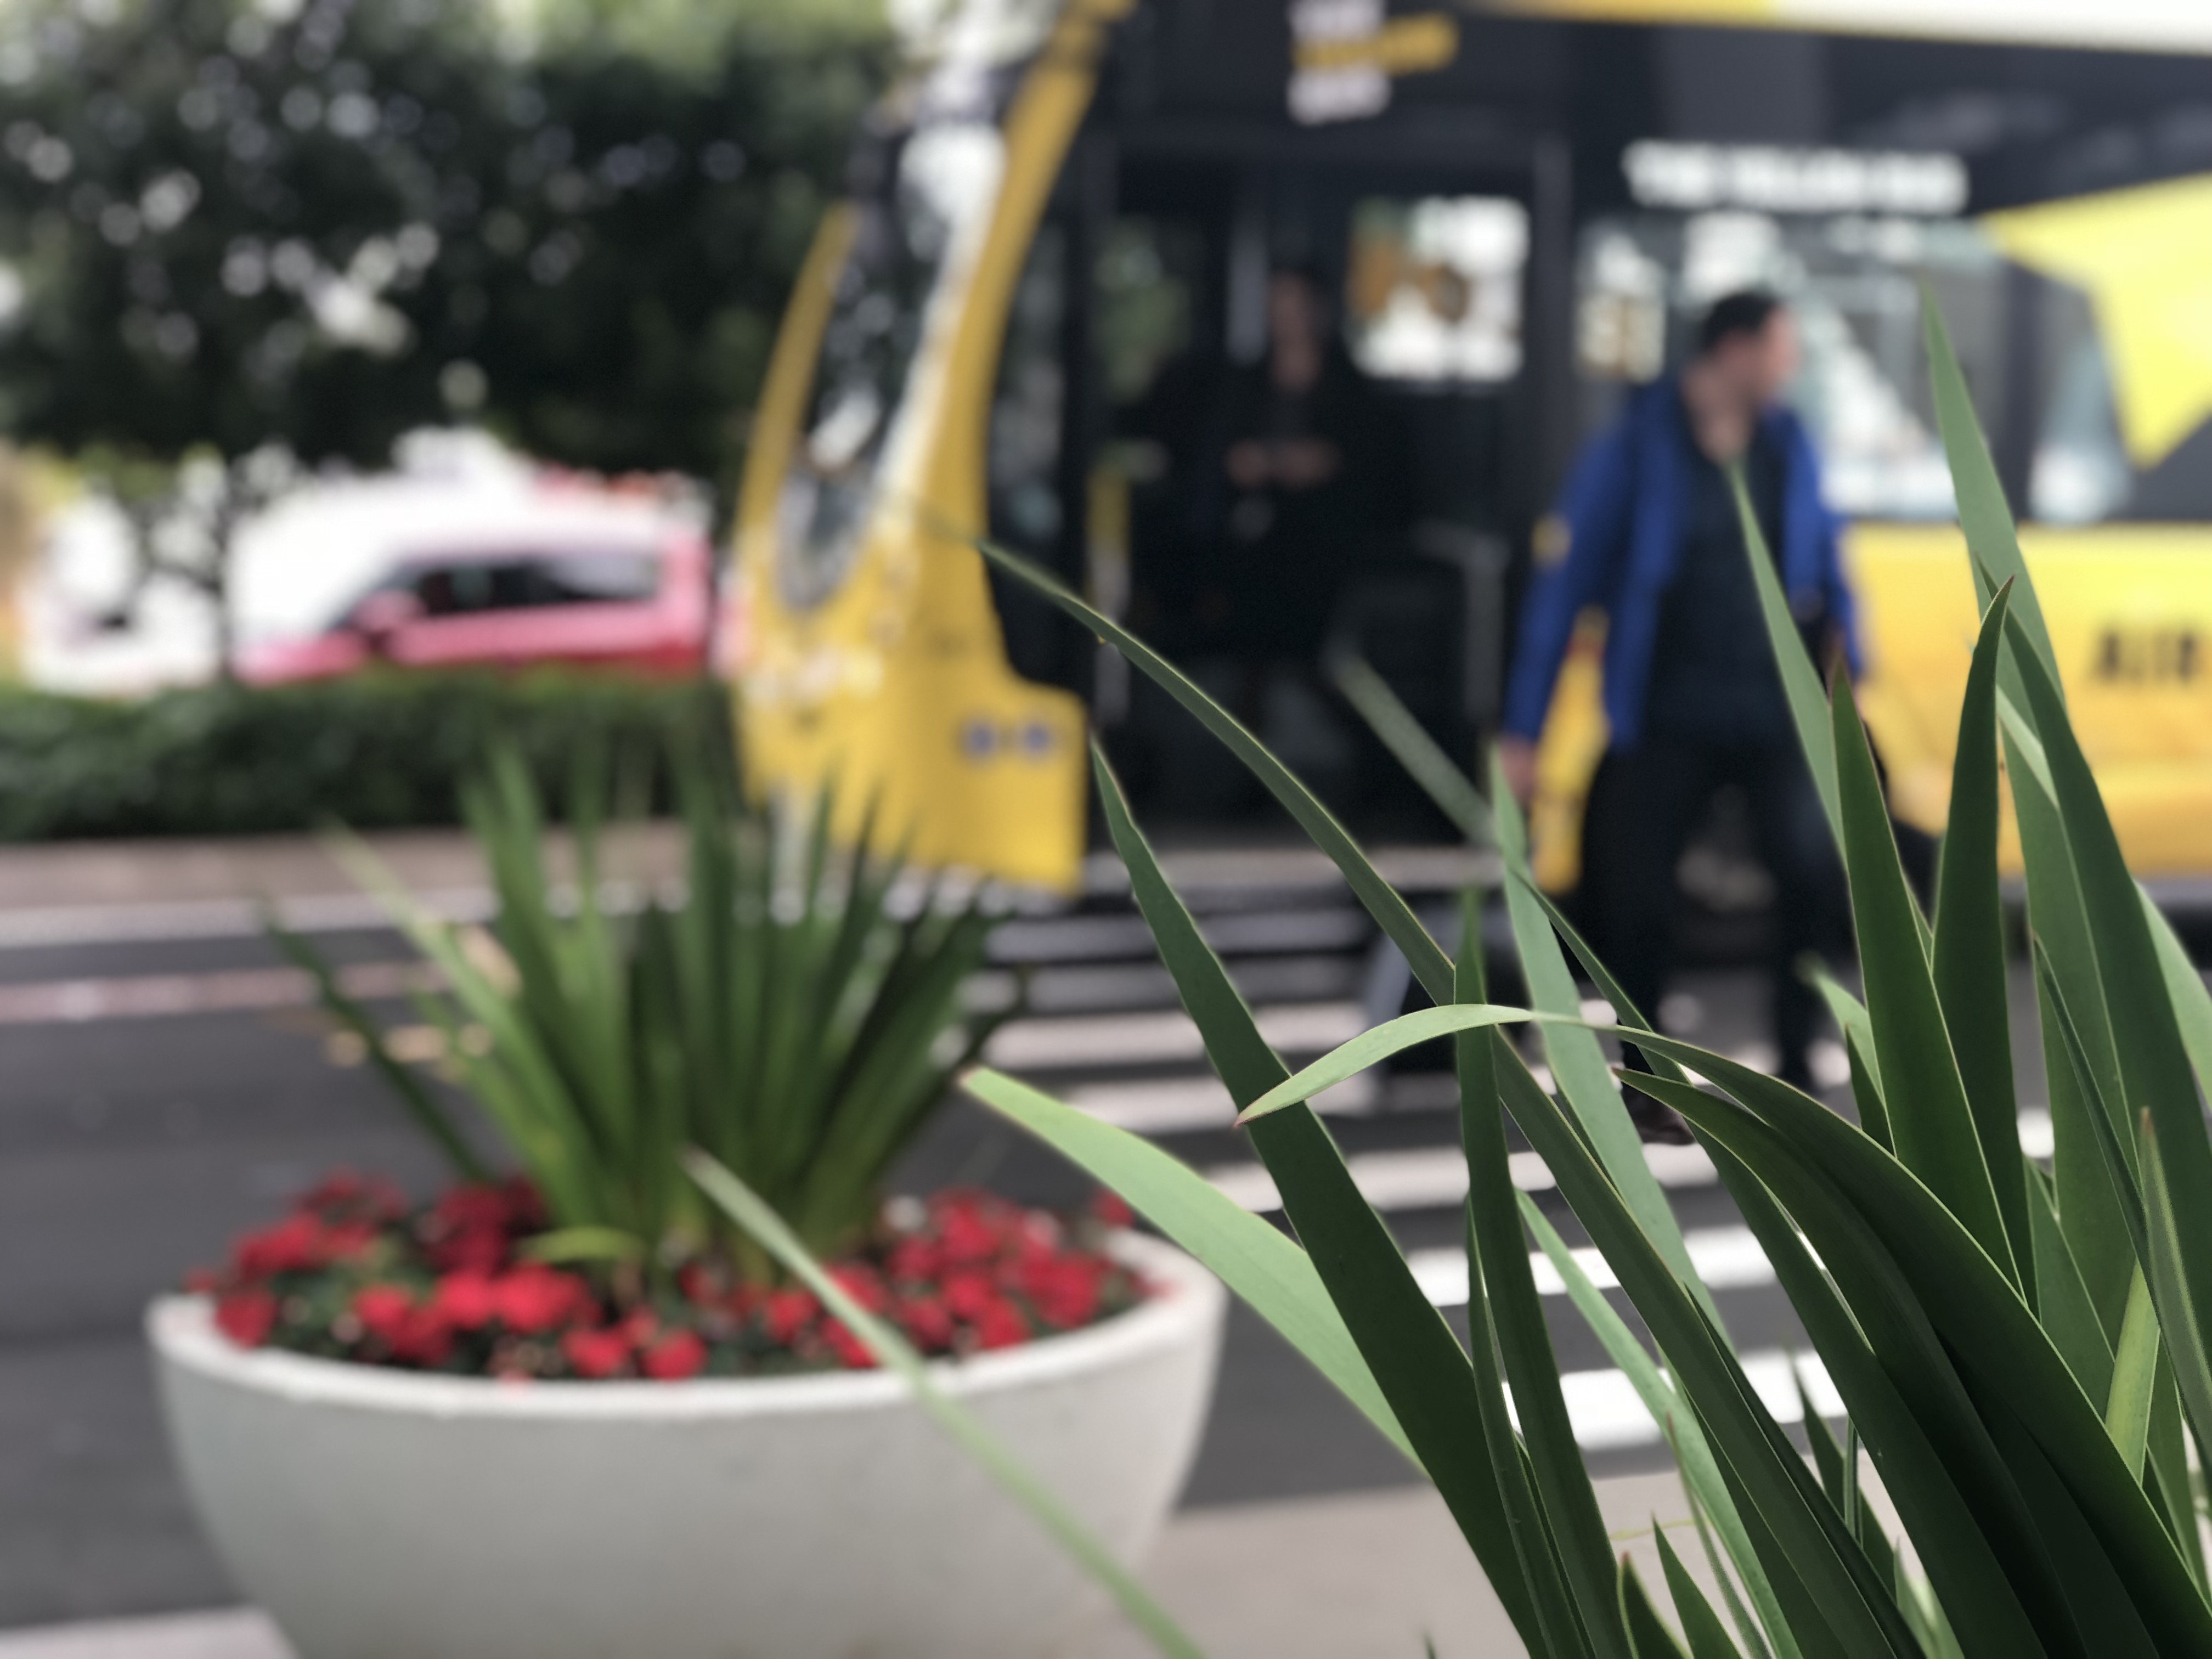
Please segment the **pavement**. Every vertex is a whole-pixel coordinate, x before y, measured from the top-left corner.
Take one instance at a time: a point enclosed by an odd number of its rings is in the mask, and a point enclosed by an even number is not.
[[[199,1539],[165,1452],[137,1324],[143,1303],[334,1165],[377,1170],[427,1190],[438,1170],[368,1073],[314,1014],[307,988],[258,934],[264,901],[316,941],[411,1042],[410,954],[312,839],[1,850],[0,854],[0,1659],[267,1659],[275,1650]],[[1232,1313],[1217,1403],[1186,1497],[1149,1578],[1213,1655],[1418,1655],[1425,1632],[1444,1656],[1516,1652],[1449,1523],[1393,1452],[1259,1321]],[[1028,1012],[1000,1031],[991,1058],[1097,1115],[1151,1136],[1257,1212],[1272,1212],[1273,1192],[1240,1134],[1110,862],[1098,864],[1073,908],[1016,916],[999,929],[986,999],[1027,978]],[[1277,1047],[1301,1061],[1395,1010],[1395,960],[1318,854],[1217,848],[1171,857],[1170,867]],[[1439,1073],[1411,1069],[1352,1079],[1322,1103],[1353,1170],[1448,1317],[1466,1300],[1457,1207],[1465,1187],[1448,1083]],[[1784,1421],[1834,1401],[1771,1270],[1696,1150],[1653,1148],[1655,1166],[1757,1385]],[[1559,1293],[1545,1304],[1579,1438],[1625,1528],[1650,1527],[1651,1477],[1668,1463],[1659,1432]],[[956,1100],[912,1153],[901,1186],[983,1180],[1028,1202],[1071,1204],[1086,1194],[1080,1177],[979,1107]],[[1758,976],[1716,968],[1682,975],[1664,1015],[1695,1041],[1756,1060],[1761,1046]],[[487,909],[480,870],[458,836],[375,837],[374,849],[411,887],[456,916]],[[1418,903],[1442,902],[1470,869],[1467,854],[1414,848],[1383,859]],[[1519,1153],[1515,1175],[1576,1244],[1583,1239],[1534,1154]],[[648,883],[672,869],[665,838],[644,836],[614,868]],[[1243,1563],[1297,1559],[1297,1593]],[[2033,1100],[2041,1070],[2031,1042],[2020,1043],[2023,1094]],[[2028,1112],[2022,1139],[2047,1151],[2048,1120]],[[2025,985],[2015,987],[2015,1040],[2033,1030]]]

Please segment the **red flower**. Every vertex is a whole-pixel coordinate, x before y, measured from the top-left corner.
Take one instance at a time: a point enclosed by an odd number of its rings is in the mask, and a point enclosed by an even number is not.
[[[325,1262],[338,1262],[350,1261],[364,1254],[378,1241],[379,1231],[374,1224],[362,1221],[349,1221],[331,1225],[325,1230],[319,1243]]]
[[[953,1318],[969,1324],[978,1322],[985,1310],[1003,1299],[988,1275],[973,1271],[947,1274],[940,1289],[945,1306]]]
[[[924,1236],[902,1237],[889,1249],[886,1265],[887,1276],[896,1284],[931,1284],[938,1278],[942,1264],[942,1254],[936,1242]]]
[[[911,1298],[899,1304],[895,1317],[911,1341],[925,1353],[941,1353],[951,1348],[955,1329],[953,1319],[940,1299],[927,1296]]]
[[[686,1263],[678,1271],[678,1291],[687,1302],[702,1308],[714,1306],[723,1298],[721,1274],[707,1263],[694,1261]]]
[[[771,1341],[781,1346],[790,1346],[801,1332],[820,1314],[820,1304],[811,1291],[794,1289],[769,1293],[763,1301],[763,1324]]]
[[[217,1328],[234,1343],[245,1347],[258,1346],[267,1341],[276,1322],[278,1304],[276,1297],[266,1290],[251,1288],[232,1291],[218,1299],[214,1315]]]
[[[1028,1322],[1012,1302],[996,1297],[973,1322],[978,1348],[988,1351],[1019,1345],[1028,1340],[1031,1334]]]
[[[442,1364],[451,1355],[454,1344],[453,1328],[434,1304],[411,1305],[391,1343],[395,1360],[430,1369]]]
[[[561,1350],[579,1376],[599,1380],[615,1376],[625,1368],[630,1353],[630,1343],[618,1328],[595,1330],[572,1329],[562,1334]]]
[[[374,1222],[392,1221],[406,1212],[405,1196],[388,1180],[366,1178],[347,1169],[335,1171],[299,1197],[295,1205],[295,1210],[318,1214],[330,1219],[349,1217]]]
[[[890,1304],[890,1296],[880,1278],[872,1268],[863,1263],[847,1263],[830,1269],[830,1278],[866,1311],[877,1314],[887,1310]]]
[[[505,1231],[515,1218],[515,1201],[507,1187],[474,1182],[453,1186],[440,1196],[432,1208],[431,1218],[445,1230],[455,1232],[477,1230]]]
[[[1072,1254],[1027,1264],[1023,1273],[1022,1291],[1043,1322],[1055,1328],[1066,1329],[1086,1324],[1097,1316],[1102,1266],[1095,1259]]]
[[[398,1346],[416,1304],[411,1293],[402,1286],[386,1284],[373,1284],[356,1291],[351,1302],[351,1311],[367,1334],[390,1348]]]
[[[329,1259],[325,1229],[319,1219],[310,1213],[295,1213],[267,1228],[241,1238],[234,1249],[234,1261],[240,1275],[249,1279],[264,1279],[276,1274],[312,1271],[326,1265]]]
[[[545,1333],[581,1316],[591,1306],[590,1290],[578,1276],[532,1263],[505,1274],[495,1282],[494,1293],[499,1319],[508,1330],[524,1334]]]
[[[964,1194],[946,1198],[939,1204],[935,1214],[943,1259],[949,1267],[974,1266],[988,1261],[997,1255],[1001,1243],[1000,1232],[987,1214],[982,1200]]]
[[[452,1327],[464,1330],[477,1330],[499,1316],[500,1298],[495,1280],[482,1272],[464,1270],[446,1274],[439,1279],[433,1293],[432,1304]]]
[[[696,1331],[678,1328],[665,1334],[643,1350],[639,1360],[645,1376],[659,1380],[679,1380],[698,1375],[704,1368],[708,1356],[706,1345]]]
[[[877,1362],[873,1354],[848,1328],[841,1322],[833,1319],[824,1322],[821,1331],[824,1340],[846,1368],[853,1370],[869,1370],[876,1368]]]
[[[1124,1229],[1131,1226],[1135,1219],[1131,1207],[1118,1194],[1103,1188],[1093,1197],[1090,1207],[1092,1218],[1108,1228]]]
[[[495,1273],[507,1267],[511,1252],[510,1241],[504,1231],[473,1228],[435,1238],[426,1248],[432,1264],[441,1273],[465,1272],[486,1274]]]

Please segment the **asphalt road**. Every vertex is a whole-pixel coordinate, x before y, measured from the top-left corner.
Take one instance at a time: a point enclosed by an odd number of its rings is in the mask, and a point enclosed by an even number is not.
[[[0,1626],[222,1604],[235,1598],[195,1531],[164,1449],[137,1323],[145,1302],[332,1166],[380,1170],[426,1191],[438,1170],[368,1072],[337,1057],[260,940],[242,936],[0,948]],[[1164,977],[1119,917],[1092,916],[1073,928],[1023,923],[1008,949],[1036,964],[1034,1020],[1007,1036],[1003,1063],[1138,1127],[1249,1196],[1250,1155],[1212,1104]],[[1188,1503],[1206,1505],[1389,1485],[1411,1478],[1392,1452],[1263,1326],[1241,1310],[1232,1318],[1220,1388]],[[1365,925],[1337,891],[1245,896],[1217,917],[1248,994],[1287,1050],[1318,1052],[1358,1028],[1371,984]],[[1404,1075],[1331,1117],[1346,1152],[1416,1261],[1448,1269],[1460,1226],[1449,1185],[1454,1118],[1432,1079]],[[1071,1203],[1088,1190],[1073,1172],[973,1105],[953,1103],[912,1155],[902,1185],[981,1179],[1031,1202]],[[1561,1297],[1546,1300],[1561,1369],[1589,1376],[1577,1420],[1595,1468],[1610,1474],[1664,1463],[1664,1448],[1618,1413],[1602,1352]],[[1757,1042],[1762,998],[1755,975],[1707,971],[1687,977],[1674,1011],[1715,1048],[1741,1051]],[[1776,1358],[1802,1342],[1785,1300],[1756,1262],[1717,1296],[1739,1348]],[[1691,1170],[1668,1189],[1685,1228],[1729,1259],[1735,1213],[1723,1189]],[[389,934],[365,931],[323,937],[332,956],[354,964],[398,962],[408,954]],[[1582,1237],[1554,1194],[1538,1193],[1572,1243]]]

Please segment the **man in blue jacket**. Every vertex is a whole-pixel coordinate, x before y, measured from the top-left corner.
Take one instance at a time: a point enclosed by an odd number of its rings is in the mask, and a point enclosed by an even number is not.
[[[1510,784],[1525,800],[1534,787],[1535,745],[1577,615],[1595,606],[1607,616],[1602,694],[1611,744],[1593,785],[1585,818],[1583,891],[1599,950],[1638,1007],[1655,1018],[1674,951],[1675,870],[1686,842],[1723,788],[1741,791],[1760,856],[1777,888],[1771,921],[1773,1015],[1782,1076],[1804,1087],[1818,1001],[1798,975],[1798,958],[1823,942],[1841,897],[1841,872],[1794,730],[1765,628],[1727,467],[1738,464],[1799,627],[1819,662],[1857,665],[1852,601],[1838,556],[1836,520],[1822,502],[1817,459],[1802,424],[1778,399],[1799,363],[1791,314],[1770,295],[1745,291],[1717,301],[1701,323],[1693,358],[1674,376],[1638,391],[1620,421],[1583,453],[1538,541],[1538,570],[1522,611],[1499,753]],[[1669,1127],[1642,1095],[1630,1096],[1656,1128]]]

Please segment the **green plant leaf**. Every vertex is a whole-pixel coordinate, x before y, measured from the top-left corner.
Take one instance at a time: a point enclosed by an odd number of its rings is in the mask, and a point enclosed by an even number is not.
[[[1331,655],[1327,665],[1332,681],[1393,755],[1435,804],[1472,843],[1488,846],[1494,838],[1489,807],[1470,778],[1430,735],[1385,680],[1364,659],[1347,652]]]
[[[2056,664],[2040,606],[2020,550],[2011,513],[1943,320],[1931,298],[1923,294],[1923,339],[1929,363],[1933,401],[1949,465],[1962,530],[1973,562],[1992,580],[2014,585],[2012,608],[2046,665]]]
[[[990,564],[1042,597],[1119,652],[1198,719],[1261,781],[1342,872],[1355,895],[1405,957],[1415,977],[1437,1003],[1450,1000],[1452,978],[1451,960],[1432,939],[1399,894],[1376,872],[1351,836],[1311,793],[1240,723],[1176,668],[1125,629],[1091,606],[1031,562],[986,540],[974,544]]]
[[[2038,1319],[2088,1397],[2094,1401],[2109,1395],[2113,1352],[2059,1223],[2048,1179],[2037,1170],[2032,1176],[2030,1220],[2037,1261]]]
[[[1200,1650],[1085,1523],[973,1414],[935,1385],[925,1360],[889,1324],[869,1313],[828,1273],[775,1211],[731,1171],[695,1148],[684,1155],[684,1168],[713,1200],[821,1300],[883,1366],[906,1381],[919,1404],[1109,1594],[1125,1615],[1170,1659],[1203,1659]]]
[[[1692,1502],[1712,1520],[1778,1650],[1792,1659],[1797,1651],[1786,1620],[1698,1418],[1632,1330],[1591,1280],[1540,1207],[1525,1194],[1515,1194],[1521,1218],[1561,1279],[1570,1300],[1611,1360],[1629,1381],[1644,1407],[1666,1433]],[[1753,1653],[1764,1656],[1767,1650],[1747,1610],[1731,1608]],[[1717,1562],[1714,1569],[1726,1593],[1729,1585]]]
[[[1418,1468],[1419,1462],[1304,1249],[1276,1227],[1235,1203],[1194,1170],[1142,1137],[1105,1123],[996,1071],[977,1067],[962,1079],[967,1092],[1054,1148],[1103,1185],[1120,1194],[1176,1244],[1203,1264],[1273,1327],[1376,1427]]]
[[[1462,1137],[1470,1176],[1465,1211],[1469,1281],[1469,1350],[1493,1467],[1538,1608],[1558,1649],[1628,1656],[1628,1634],[1620,1627],[1607,1533],[1564,1397],[1556,1358],[1520,1224],[1497,1077],[1498,1068],[1522,1064],[1495,1030],[1462,1033],[1455,1042]],[[1482,1006],[1486,990],[1479,894],[1463,895],[1455,991],[1463,1005]],[[1510,1382],[1522,1443],[1517,1454],[1504,1391]]]
[[[2172,926],[2146,893],[2141,895],[2146,925],[2151,935],[2174,1012],[2201,1091],[2212,1099],[2212,990],[2195,966]]]
[[[1882,1473],[1899,1513],[1950,1597],[1974,1610],[1974,1627],[1991,1654],[2039,1652],[2036,1631],[2067,1619],[2031,1525],[1933,1331],[1917,1314],[1912,1296],[1879,1240],[1825,1182],[1784,1151],[1771,1127],[1729,1117],[1719,1102],[1685,1085],[1656,1085],[1657,1095],[1709,1133],[1708,1151],[1770,1261]],[[1857,1517],[1845,1514],[1849,1480],[1839,1453],[1830,1448],[1836,1467],[1824,1484],[1850,1536],[1861,1536]],[[1797,1231],[1802,1225],[1820,1254],[1818,1262]]]
[[[1468,1540],[1524,1641],[1534,1646],[1540,1636],[1483,1426],[1473,1370],[1456,1337],[1421,1289],[1386,1226],[1359,1191],[1332,1139],[1310,1109],[1300,1105],[1254,1128],[1252,1143],[1277,1186],[1285,1210],[1403,1432]],[[1105,820],[1161,957],[1231,1099],[1240,1107],[1260,1097],[1286,1074],[1216,955],[1207,945],[1133,818],[1112,769],[1094,744],[1094,769]]]
[[[1887,1150],[1895,1151],[1887,1106],[1881,1093],[1879,1064],[1874,1043],[1871,1021],[1863,1005],[1823,967],[1816,965],[1809,971],[1809,981],[1822,996],[1841,1030],[1850,1069],[1850,1085],[1862,1128]]]
[[[1806,1610],[1790,1613],[1790,1626],[1811,1654],[1911,1656],[1915,1651],[1884,1587],[1875,1581],[1860,1551],[1766,1410],[1723,1338],[1637,1223],[1558,1103],[1541,1092],[1522,1067],[1501,1070],[1508,1108],[1607,1261],[1672,1366],[1677,1388],[1698,1412],[1740,1509],[1748,1505],[1772,1549],[1761,1553],[1786,1607],[1795,1600]]]
[[[1595,1032],[1581,1023],[1581,997],[1544,906],[1537,901],[1522,812],[1493,757],[1494,822],[1506,873],[1505,898],[1523,977],[1534,1008],[1563,1018],[1540,1024],[1538,1030],[1555,1082],[1610,1177],[1644,1231],[1672,1265],[1681,1282],[1702,1304],[1715,1328],[1726,1329],[1710,1292],[1696,1273],[1672,1207],[1644,1158],[1642,1139],[1631,1118]]]
[[[2148,1108],[2160,1126],[2159,1141],[2185,1263],[2212,1261],[2212,1150],[2176,1012],[2136,882],[2129,872],[2094,776],[2068,720],[2057,686],[2018,617],[2007,624],[2010,659],[2017,665],[2030,718],[2044,746],[2094,948],[2097,976],[2103,982],[2121,1079],[2120,1101]],[[2182,1285],[2199,1330],[2212,1323],[2212,1275],[2184,1273]]]
[[[2197,1595],[2141,1486],[2120,1462],[2093,1406],[2009,1282],[1932,1193],[1858,1131],[1799,1092],[1729,1059],[1663,1036],[1652,1037],[1770,1126],[1774,1146],[1840,1190],[1911,1288],[1913,1302],[1935,1328],[1986,1424],[1997,1409],[2023,1426],[2012,1443],[2037,1448],[2069,1512],[2078,1504],[2081,1549],[2053,1547],[2058,1571],[2081,1575],[2094,1590],[2099,1573],[2125,1587],[2125,1605],[2112,1618],[2138,1616],[2164,1651],[2212,1644],[2212,1612]],[[1692,1103],[1699,1127],[1733,1135],[1738,1121],[1711,1105]],[[1815,1237],[1824,1263],[1836,1272],[1844,1242]],[[1872,1431],[1855,1401],[1852,1417]],[[2018,1459],[2005,1452],[2019,1480]]]
[[[554,1264],[577,1261],[606,1261],[627,1264],[642,1263],[649,1253],[646,1243],[635,1235],[603,1226],[580,1226],[553,1230],[533,1236],[517,1247],[517,1254],[529,1260]]]
[[[1930,964],[1919,940],[1917,909],[1902,868],[1872,756],[1847,680],[1838,680],[1833,696],[1833,721],[1844,834],[1844,844],[1862,966],[1890,1129],[1899,1160],[1926,1182],[2016,1285],[2021,1277],[1944,1020]],[[2017,1126],[2010,1132],[2017,1159]]]
[[[1740,466],[1730,466],[1730,480],[1762,617],[1793,720],[1820,803],[1838,847],[1844,845],[1843,822],[1835,744],[1821,674],[1808,653]]]
[[[1738,1596],[1716,1546],[1705,1508],[1694,1486],[1685,1481],[1685,1496],[1707,1565],[1719,1588],[1751,1659],[1771,1659],[1763,1635]],[[1778,1620],[1774,1627],[1778,1645],[1788,1645],[1789,1632]]]
[[[1659,1617],[1627,1555],[1620,1558],[1618,1574],[1619,1604],[1632,1649],[1634,1659],[1688,1659],[1680,1644]]]
[[[2031,1304],[2035,1300],[2027,1178],[2020,1145],[2009,1028],[2009,996],[1997,861],[1999,824],[1996,683],[2012,584],[2007,580],[1987,606],[1973,653],[1959,720],[1948,822],[1942,841],[1934,928],[1933,975],[1942,1019],[1948,1030],[2011,1252]]]
[[[2162,1331],[2183,1403],[2197,1433],[2200,1449],[2203,1446],[2207,1424],[2212,1424],[2212,1355],[2208,1355],[2201,1325],[2196,1322],[2193,1307],[2182,1288],[2186,1268],[2174,1212],[2174,1200],[2154,1118],[2146,1110],[2141,1121],[2138,1164],[2142,1176],[2148,1250],[2147,1275],[2155,1304],[2172,1310],[2171,1318],[2162,1322]]]
[[[2159,1377],[2160,1330],[2146,1278],[2140,1268],[2133,1277],[2105,1413],[2106,1426],[2124,1462],[2138,1478],[2142,1478],[2148,1443],[2154,1386]]]
[[[1709,1601],[1685,1567],[1655,1516],[1654,1531],[1664,1577],[1689,1649],[1689,1659],[1741,1659],[1741,1656]]]

